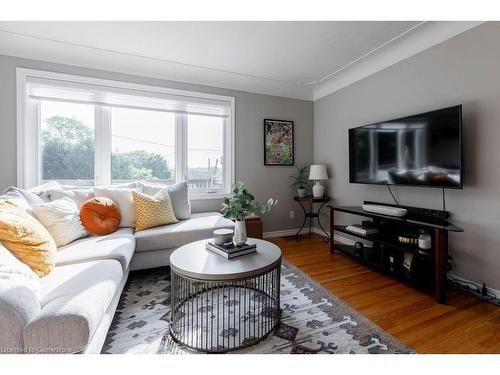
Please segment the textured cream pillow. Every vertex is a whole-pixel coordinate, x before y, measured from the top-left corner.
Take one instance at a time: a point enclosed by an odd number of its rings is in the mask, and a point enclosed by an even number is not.
[[[89,234],[82,224],[80,219],[79,210],[75,202],[70,197],[65,197],[53,201],[41,204],[33,204],[31,208],[34,215],[49,232],[52,236],[57,246],[63,246],[75,240],[86,236]]]
[[[146,229],[163,225],[172,224],[178,222],[173,210],[170,198],[166,190],[162,190],[155,195],[151,196],[136,192],[132,192],[136,213],[136,231],[140,231]]]
[[[0,240],[9,251],[21,261],[27,265],[40,277],[47,275],[54,267],[57,248],[55,242],[50,234],[39,221],[9,200],[0,201]]]

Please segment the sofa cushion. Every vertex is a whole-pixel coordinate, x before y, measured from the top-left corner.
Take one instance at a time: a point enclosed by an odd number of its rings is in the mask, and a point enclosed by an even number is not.
[[[21,285],[30,290],[38,299],[40,295],[40,278],[25,264],[18,259],[0,242],[0,284],[5,285],[9,284],[14,285]]]
[[[28,286],[19,280],[10,282],[0,281],[0,354],[18,354],[23,353],[24,348],[23,335],[23,329],[31,320],[39,314],[40,310],[40,303],[38,298]]]
[[[205,239],[213,237],[213,231],[217,229],[228,228],[233,229],[234,223],[230,220],[225,218],[220,214],[216,212],[202,213],[192,214],[190,219],[181,221],[175,224],[148,229],[135,233],[136,243],[136,251],[144,251],[164,249],[176,248],[197,240]]]
[[[13,189],[9,188],[5,193],[0,196],[0,201],[7,200],[14,202],[17,206],[21,208],[26,212],[33,216],[34,216],[31,209],[31,205],[26,199],[22,192],[18,189]]]
[[[132,195],[132,191],[138,191],[142,192],[142,188],[105,187],[94,187],[94,193],[95,197],[103,197],[108,198],[115,202],[118,206],[120,211],[121,218],[119,227],[128,227],[135,228],[136,222],[136,214],[135,207]]]
[[[54,190],[61,189],[61,185],[56,181],[50,181],[48,182],[30,189],[24,189],[12,186],[5,189],[3,193],[5,194],[15,191],[22,195],[28,202],[30,204],[47,202],[49,200],[49,196],[47,192],[50,190]]]
[[[42,197],[46,197],[47,196],[46,192],[50,190],[59,189],[63,188],[62,187],[57,181],[49,181],[45,183],[29,189],[26,191],[37,194]],[[44,198],[46,201],[48,198],[47,199]]]
[[[134,252],[135,244],[135,239],[133,233],[133,229],[129,228],[122,228],[111,234],[103,236],[93,236],[81,239],[59,248],[56,257],[56,266],[72,264],[96,260],[113,259],[119,261],[124,271],[128,268]]]
[[[52,236],[57,246],[63,246],[75,240],[86,236],[89,234],[83,226],[81,222],[78,208],[75,202],[71,199],[67,197],[63,197],[63,198],[49,202],[38,204],[33,204],[31,208],[34,215],[38,220],[49,232]]]
[[[67,190],[58,189],[52,190],[47,191],[48,196],[51,201],[57,200],[66,197],[71,199],[74,201],[78,208],[89,199],[94,198],[94,193],[93,189],[77,189]]]
[[[143,188],[143,192],[144,194],[152,196],[164,189],[168,192],[176,218],[180,220],[185,220],[191,218],[191,207],[188,194],[188,187],[187,182],[183,182],[175,184],[170,185],[150,183],[142,182],[138,182]]]
[[[151,196],[136,192],[132,192],[136,211],[136,225],[135,230],[139,231],[159,226],[172,224],[178,222],[173,210],[169,195],[167,190],[163,190],[152,196]]]
[[[40,277],[47,275],[54,267],[56,251],[57,251],[56,245],[50,233],[44,228],[42,224],[24,210],[16,205],[12,200],[4,200],[0,202],[0,239],[5,247],[9,249],[17,258],[27,265]]]
[[[0,354],[13,353],[11,354],[23,353],[24,346],[23,339],[23,330],[26,325],[31,320],[39,313],[40,309],[39,294],[40,296],[40,278],[27,266],[12,255],[4,246],[0,244]]]
[[[123,277],[123,272],[120,263],[115,260],[101,260],[92,262],[88,262],[56,267],[51,274],[41,280],[41,300],[42,308],[40,312],[24,329],[23,335],[25,347],[28,353],[32,352],[39,353],[74,353],[83,350],[91,340],[118,288]]]
[[[90,232],[97,235],[106,235],[114,232],[118,229],[121,219],[121,214],[117,204],[109,198],[97,197],[88,200],[81,205],[79,213],[81,221],[84,227]]]
[[[46,183],[38,186],[31,189],[23,189],[16,187],[11,186],[5,189],[0,199],[11,199],[16,200],[16,204],[24,210],[30,214],[32,214],[31,207],[32,204],[38,204],[43,203],[49,201],[49,197],[46,191],[53,189],[61,189],[61,185],[56,181],[50,181]]]

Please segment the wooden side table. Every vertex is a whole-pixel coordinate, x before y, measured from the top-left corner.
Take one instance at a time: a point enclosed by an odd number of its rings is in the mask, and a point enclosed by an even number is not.
[[[309,237],[311,236],[312,224],[313,220],[316,219],[321,229],[325,234],[325,241],[329,241],[329,235],[322,226],[320,220],[320,212],[323,207],[326,203],[330,201],[330,197],[327,196],[319,198],[316,198],[311,195],[303,197],[294,197],[294,201],[298,202],[302,209],[304,213],[304,220],[301,227],[296,234],[295,237],[298,238],[300,237],[300,233],[306,224],[307,219],[309,219]],[[314,203],[322,203],[316,212],[314,210]],[[304,204],[309,204],[309,211],[306,211]]]

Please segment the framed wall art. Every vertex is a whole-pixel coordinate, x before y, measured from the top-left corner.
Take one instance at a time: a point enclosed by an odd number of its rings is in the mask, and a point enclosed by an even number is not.
[[[267,166],[294,166],[294,122],[285,120],[264,119],[264,164]]]

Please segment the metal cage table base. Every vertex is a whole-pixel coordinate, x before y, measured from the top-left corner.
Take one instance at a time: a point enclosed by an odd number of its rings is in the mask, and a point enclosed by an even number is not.
[[[274,330],[280,319],[280,262],[271,269],[263,273],[245,279],[225,281],[209,281],[194,279],[176,273],[172,269],[171,276],[171,312],[170,331],[174,340],[187,347],[195,350],[212,353],[216,353],[232,351],[258,343]]]

